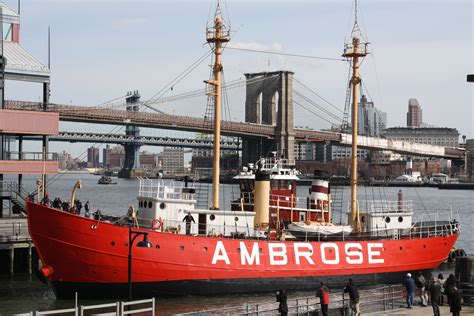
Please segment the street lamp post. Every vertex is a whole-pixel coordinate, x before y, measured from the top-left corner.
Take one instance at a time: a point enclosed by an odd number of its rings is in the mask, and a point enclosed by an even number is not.
[[[128,262],[128,281],[129,297],[129,301],[133,300],[132,299],[132,247],[135,240],[138,236],[143,235],[143,240],[142,240],[137,243],[137,247],[147,248],[151,248],[153,247],[152,243],[148,240],[148,232],[145,232],[133,231],[131,226],[129,226],[129,239]]]

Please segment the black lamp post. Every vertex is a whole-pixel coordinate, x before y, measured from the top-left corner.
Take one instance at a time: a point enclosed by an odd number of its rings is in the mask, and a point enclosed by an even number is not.
[[[128,279],[129,297],[129,301],[133,300],[132,299],[132,247],[135,240],[138,236],[143,235],[143,240],[142,240],[137,243],[137,247],[147,248],[151,248],[153,247],[152,243],[148,240],[148,232],[143,232],[133,231],[130,225],[129,227],[129,241],[128,262]]]

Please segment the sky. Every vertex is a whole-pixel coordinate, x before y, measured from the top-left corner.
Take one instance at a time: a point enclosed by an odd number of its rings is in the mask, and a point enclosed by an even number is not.
[[[97,105],[120,96],[131,90],[139,90],[143,100],[150,98],[207,51],[208,47],[205,41],[206,24],[212,15],[214,0],[173,1],[75,0],[28,0],[21,3],[21,18],[20,43],[43,63],[47,64],[47,29],[51,27],[51,102],[84,105]],[[423,110],[423,122],[433,126],[457,128],[461,134],[474,139],[474,84],[466,83],[466,75],[474,72],[474,0],[446,0],[360,0],[358,7],[358,22],[370,44],[370,54],[361,65],[361,74],[369,95],[376,107],[388,114],[388,126],[405,126],[409,98],[417,98]],[[339,58],[352,27],[353,1],[347,0],[324,1],[284,0],[221,0],[225,19],[230,23],[232,38],[229,46],[294,54]],[[295,77],[342,110],[344,106],[348,66],[346,62],[253,53],[225,49],[223,59],[226,81],[242,78],[244,73],[280,70],[292,70]],[[208,60],[198,67],[167,95],[172,95],[203,88],[202,80],[209,77]],[[8,81],[6,88],[6,98],[38,101],[41,95],[41,86]],[[328,128],[327,123],[315,117],[300,114],[295,120],[314,129]],[[238,119],[243,111],[243,90],[231,98],[231,116]],[[87,145],[69,144],[51,144],[52,150],[82,151]],[[203,113],[204,109],[193,104],[175,111]],[[61,123],[62,128],[87,129],[96,128],[91,126],[69,125]],[[180,135],[169,131],[149,131],[145,134]],[[6,4],[16,11],[17,1],[6,0]],[[105,132],[108,127],[96,127]]]

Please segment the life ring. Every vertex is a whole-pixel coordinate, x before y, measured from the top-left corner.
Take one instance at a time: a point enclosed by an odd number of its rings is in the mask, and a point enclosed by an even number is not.
[[[157,219],[155,219],[157,218],[153,219],[152,224],[152,229],[158,231],[163,231],[164,224],[162,219],[161,218]]]

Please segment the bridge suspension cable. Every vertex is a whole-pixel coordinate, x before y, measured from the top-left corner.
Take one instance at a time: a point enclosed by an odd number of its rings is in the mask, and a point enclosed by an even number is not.
[[[301,54],[285,53],[282,52],[268,51],[251,49],[241,48],[229,46],[225,48],[232,50],[250,52],[267,54],[280,55],[292,57],[302,58],[317,59],[325,60],[338,61],[345,61],[344,59],[340,58],[325,57],[317,56],[305,55]]]

